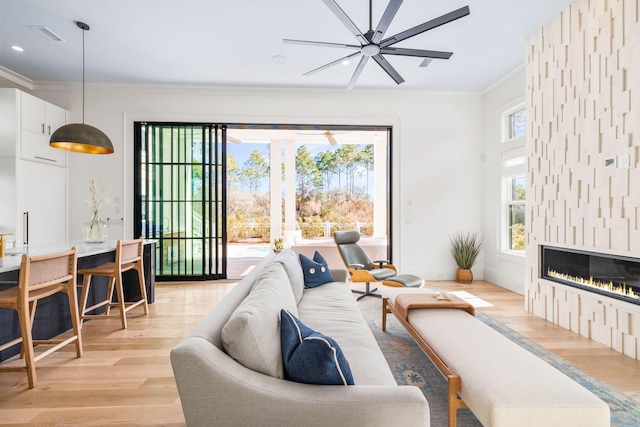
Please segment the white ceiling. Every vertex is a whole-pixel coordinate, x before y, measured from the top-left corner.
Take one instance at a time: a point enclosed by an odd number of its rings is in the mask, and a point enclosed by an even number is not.
[[[345,89],[358,62],[339,65],[310,76],[301,74],[354,52],[333,48],[283,44],[283,38],[357,44],[354,37],[321,0],[180,0],[0,0],[0,66],[35,82],[77,82],[82,80],[82,33],[74,21],[83,21],[92,27],[86,34],[86,82],[212,86],[312,88]],[[526,39],[575,0],[404,0],[384,37],[392,35],[467,5],[470,9],[470,15],[399,43],[393,47],[450,51],[455,53],[449,60],[434,60],[428,68],[419,68],[420,58],[385,56],[406,81],[398,87],[374,61],[369,61],[354,89],[436,90],[441,91],[482,91],[524,63]],[[364,34],[369,28],[369,0],[335,0]],[[63,38],[66,42],[50,42],[28,27],[45,26]],[[388,0],[373,0],[373,24],[374,28],[387,5]],[[277,64],[271,59],[278,54],[287,58],[285,64]],[[14,52],[12,45],[20,45],[25,52]]]

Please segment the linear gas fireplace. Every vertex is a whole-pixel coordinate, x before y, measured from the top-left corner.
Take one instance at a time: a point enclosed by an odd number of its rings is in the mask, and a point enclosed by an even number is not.
[[[543,246],[542,251],[540,274],[542,278],[635,304],[640,305],[640,259],[553,247]]]

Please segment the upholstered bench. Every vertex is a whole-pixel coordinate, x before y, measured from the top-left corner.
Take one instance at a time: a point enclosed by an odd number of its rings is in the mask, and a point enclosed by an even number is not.
[[[494,426],[508,427],[573,426],[581,427],[610,426],[610,414],[608,405],[585,388],[476,318],[462,306],[455,308],[421,308],[399,311],[393,295],[391,298],[383,298],[383,313],[382,330],[386,329],[386,313],[393,313],[412,335],[449,382],[449,427],[456,426],[456,410],[460,407],[468,407],[485,427]]]

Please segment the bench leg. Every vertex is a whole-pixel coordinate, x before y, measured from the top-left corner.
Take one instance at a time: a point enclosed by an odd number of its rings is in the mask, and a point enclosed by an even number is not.
[[[381,328],[384,333],[386,330],[386,326],[387,314],[390,313],[389,309],[387,308],[388,298],[382,298],[382,317]]]
[[[386,318],[388,313],[392,313],[411,335],[419,346],[444,377],[446,378],[448,385],[448,427],[456,427],[457,421],[457,410],[460,408],[467,408],[466,403],[460,398],[459,393],[461,390],[461,378],[453,371],[446,364],[427,342],[399,312],[390,302],[388,298],[383,298],[382,303],[382,331],[386,330]]]
[[[448,427],[456,427],[457,421],[458,397],[458,389],[459,391],[461,386],[460,381],[460,377],[448,377]]]

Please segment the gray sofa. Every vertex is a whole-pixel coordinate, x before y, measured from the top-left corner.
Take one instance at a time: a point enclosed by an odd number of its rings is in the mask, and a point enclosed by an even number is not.
[[[302,271],[295,254],[288,249],[277,256],[270,254],[203,318],[171,352],[171,361],[186,421],[189,426],[256,426],[261,425],[324,426],[328,425],[361,426],[385,425],[408,426],[429,426],[429,407],[421,391],[414,386],[398,386],[375,339],[359,309],[346,281],[346,271],[332,271],[335,282],[327,283],[317,287],[302,290],[298,282]],[[272,270],[276,272],[286,271],[287,288],[291,290],[296,305],[293,309],[301,321],[309,327],[334,339],[343,351],[349,363],[355,385],[314,385],[293,382],[247,368],[237,361],[245,356],[253,357],[257,351],[250,350],[243,354],[234,348],[236,359],[232,358],[224,348],[232,348],[228,341],[236,337],[225,327],[236,310],[254,292],[253,297],[262,292],[260,301],[264,302],[259,309],[289,295],[264,298],[265,287],[258,283],[270,281],[264,276]],[[272,315],[259,314],[268,325]]]

